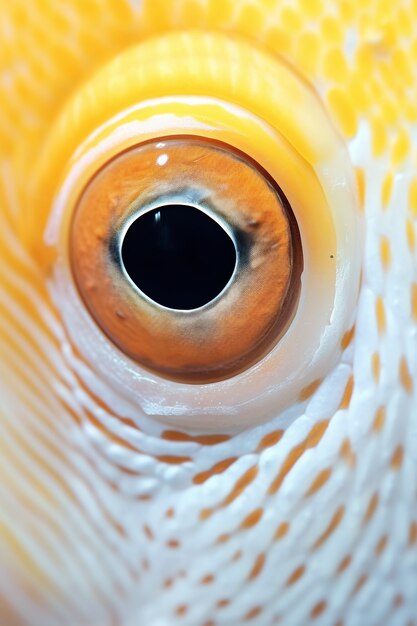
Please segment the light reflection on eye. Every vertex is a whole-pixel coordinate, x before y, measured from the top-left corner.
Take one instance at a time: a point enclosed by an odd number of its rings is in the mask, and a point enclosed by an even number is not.
[[[163,166],[167,163],[168,159],[169,158],[167,154],[162,154],[157,157],[157,164],[162,167]]]
[[[298,228],[289,204],[271,177],[251,159],[229,146],[214,141],[185,137],[145,143],[116,156],[87,184],[76,209],[71,230],[71,263],[76,283],[86,305],[99,326],[122,351],[137,362],[166,377],[187,382],[211,382],[229,377],[247,368],[266,354],[284,333],[294,314],[299,297],[302,253]]]

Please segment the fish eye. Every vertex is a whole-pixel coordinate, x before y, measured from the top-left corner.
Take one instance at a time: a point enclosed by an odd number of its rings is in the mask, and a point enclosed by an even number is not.
[[[297,225],[288,202],[272,179],[252,160],[228,146],[197,138],[166,138],[135,147],[114,158],[88,183],[75,210],[71,231],[70,257],[75,280],[85,304],[100,327],[121,350],[136,362],[172,379],[187,382],[210,382],[234,375],[261,359],[281,337],[294,313],[299,298],[302,252]]]
[[[354,321],[360,280],[361,242],[356,178],[343,142],[316,93],[286,62],[246,41],[218,33],[194,32],[169,32],[133,46],[102,66],[66,103],[45,140],[34,174],[34,191],[40,211],[27,217],[27,229],[37,258],[49,274],[48,288],[62,318],[69,340],[112,390],[123,388],[151,429],[156,422],[195,430],[232,431],[262,422],[306,399],[340,360]]]

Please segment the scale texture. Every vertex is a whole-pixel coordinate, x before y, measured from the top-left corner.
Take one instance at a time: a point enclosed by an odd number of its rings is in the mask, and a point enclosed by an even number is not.
[[[0,623],[5,626],[231,626],[247,624],[258,626],[416,626],[417,618],[417,2],[375,0],[107,0],[0,0]],[[32,196],[34,168],[52,122],[78,85],[87,84],[93,73],[123,50],[151,36],[174,30],[198,29],[242,36],[260,49],[281,57],[315,89],[348,151],[356,175],[357,201],[365,235],[360,292],[354,319],[340,340],[340,359],[327,375],[301,391],[299,401],[261,424],[234,431],[227,428],[192,431],[153,420],[118,383],[112,387],[70,337],[57,302],[52,299],[43,262],[32,243],[39,208]],[[256,80],[249,70],[244,80]]]

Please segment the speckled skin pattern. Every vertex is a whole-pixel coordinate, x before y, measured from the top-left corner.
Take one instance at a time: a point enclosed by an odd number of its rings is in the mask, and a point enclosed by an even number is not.
[[[417,620],[417,6],[416,0],[145,0],[0,0],[0,623],[4,626],[267,626],[416,626]],[[129,375],[118,369],[124,357],[109,345],[105,367],[97,356],[89,330],[70,330],[75,313],[65,313],[65,279],[57,292],[54,255],[44,246],[46,225],[70,158],[76,166],[78,146],[103,122],[142,99],[124,79],[125,56],[108,70],[105,96],[93,85],[95,73],[131,46],[139,46],[154,34],[162,36],[152,53],[139,52],[135,72],[142,72],[145,97],[170,96],[160,85],[176,85],[177,70],[163,74],[165,56],[175,62],[177,51],[189,48],[190,72],[201,85],[191,96],[227,97],[211,90],[226,84],[227,54],[219,53],[225,40],[239,41],[239,50],[253,47],[261,56],[236,57],[230,77],[235,89],[249,89],[264,76],[250,63],[281,63],[303,81],[332,130],[324,129],[313,107],[296,106],[275,126],[287,137],[287,126],[315,131],[314,150],[303,149],[303,136],[292,143],[314,170],[323,139],[334,132],[345,151],[342,161],[354,180],[354,205],[363,235],[360,254],[353,248],[344,257],[358,255],[361,270],[359,294],[345,294],[354,301],[352,314],[329,351],[329,368],[307,371],[294,400],[262,410],[268,397],[279,397],[282,374],[258,398],[240,425],[240,404],[231,382],[224,411],[213,421],[206,411],[214,386],[193,386],[196,427],[183,419],[188,401],[171,402],[165,411],[138,398],[178,393],[174,384],[131,367]],[[205,39],[204,55],[215,60],[193,74],[194,50],[207,32],[224,33],[219,39]],[[51,132],[60,135],[59,150],[45,147]],[[259,90],[253,102],[263,105],[268,93]],[[285,96],[270,109],[280,111],[287,103]],[[176,30],[184,31],[178,40],[163,37]],[[301,179],[306,204],[309,200],[308,184]],[[232,105],[248,107],[250,102],[235,98]],[[79,88],[85,90],[78,99],[70,100]],[[160,72],[152,65],[161,54]]]

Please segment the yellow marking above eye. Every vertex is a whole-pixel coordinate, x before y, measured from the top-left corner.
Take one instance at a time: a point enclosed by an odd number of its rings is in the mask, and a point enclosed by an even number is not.
[[[101,126],[114,115],[150,98],[178,95],[212,96],[236,103],[275,128],[309,164],[320,162],[339,148],[339,140],[329,128],[326,114],[318,100],[289,69],[275,58],[249,45],[239,37],[228,39],[219,34],[191,32],[187,33],[173,33],[160,38],[154,38],[126,51],[104,67],[72,97],[53,126],[35,175],[44,199],[51,199],[61,168],[92,131],[100,132]],[[251,151],[246,150],[244,142],[236,144],[225,134],[224,141],[249,154],[275,176],[275,172],[258,156],[253,139],[253,132],[247,129],[241,141],[251,140]],[[309,111],[310,116],[295,115],[294,107]],[[175,114],[177,107],[171,103],[170,113]],[[233,63],[234,73],[229,72],[229,63]],[[247,125],[246,115],[241,121],[242,126]],[[265,98],[259,99],[259,91],[265,94]],[[249,65],[253,69],[249,75],[246,70]],[[315,124],[310,124],[309,118],[315,118]],[[46,221],[47,215],[37,216]]]

